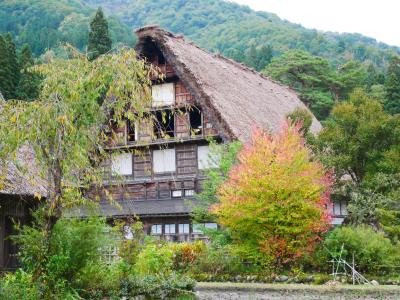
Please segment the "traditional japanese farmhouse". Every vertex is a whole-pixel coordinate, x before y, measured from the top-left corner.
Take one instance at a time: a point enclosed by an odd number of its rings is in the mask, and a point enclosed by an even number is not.
[[[274,131],[280,128],[288,114],[297,108],[307,108],[293,91],[247,67],[217,54],[212,54],[198,47],[181,36],[175,35],[156,26],[149,26],[137,30],[138,42],[136,49],[141,58],[158,67],[165,76],[163,81],[154,80],[152,88],[153,105],[149,112],[154,116],[155,123],[128,124],[117,131],[119,142],[109,147],[112,157],[109,167],[114,175],[124,178],[124,185],[109,180],[109,190],[119,207],[112,204],[107,200],[101,200],[101,214],[114,218],[125,218],[132,215],[138,216],[144,224],[146,233],[170,240],[179,241],[191,240],[201,235],[201,231],[192,224],[190,217],[194,202],[188,202],[201,188],[205,178],[204,170],[211,167],[208,157],[210,152],[209,141],[211,138],[219,143],[227,143],[236,140],[245,141],[249,138],[252,126],[256,125]],[[320,123],[313,117],[311,131],[315,133],[321,129]],[[206,223],[206,227],[217,227],[216,223]]]
[[[18,151],[17,156],[16,163],[6,163],[1,165],[2,185],[0,188],[0,271],[10,270],[14,269],[18,266],[17,251],[16,247],[10,238],[15,232],[14,224],[18,223],[22,225],[30,222],[31,218],[31,209],[35,208],[39,202],[38,200],[41,196],[45,197],[47,193],[44,182],[40,180],[39,173],[33,164],[35,155],[30,147],[24,146]]]

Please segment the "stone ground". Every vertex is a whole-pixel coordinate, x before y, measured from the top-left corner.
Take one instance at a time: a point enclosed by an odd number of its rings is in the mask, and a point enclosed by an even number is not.
[[[375,300],[381,299],[388,300],[400,300],[400,287],[391,287],[381,286],[377,287],[365,286],[360,286],[356,287],[350,286],[332,287],[300,285],[277,285],[249,284],[236,284],[230,283],[226,284],[212,283],[200,283],[197,285],[196,298],[202,300],[235,300],[240,299],[247,300],[354,300],[352,299]]]

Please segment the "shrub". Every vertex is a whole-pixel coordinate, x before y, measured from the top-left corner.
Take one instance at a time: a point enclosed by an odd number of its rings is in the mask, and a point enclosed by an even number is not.
[[[91,218],[86,220],[72,219],[61,219],[55,224],[49,239],[50,247],[40,247],[44,242],[40,224],[23,227],[15,239],[20,246],[23,268],[14,274],[10,274],[0,281],[0,299],[14,300],[21,299],[33,300],[50,299],[119,299],[124,296],[129,298],[139,295],[158,298],[186,293],[193,289],[194,281],[188,277],[173,271],[174,259],[172,248],[169,244],[148,242],[143,245],[139,244],[140,234],[134,236],[134,240],[118,239],[117,233],[124,234],[120,231],[121,227],[112,228],[106,224],[104,219]],[[118,259],[108,264],[102,259],[103,249],[108,249],[118,245],[128,252]],[[190,252],[185,246],[173,246],[181,248],[182,260],[186,263],[191,263]],[[139,224],[134,226],[136,231],[140,231]],[[45,264],[37,264],[36,259],[41,260]],[[36,269],[43,266],[39,274]],[[41,222],[39,216],[37,222]]]
[[[17,270],[14,274],[7,274],[0,282],[0,299],[7,300],[18,300],[22,299],[27,300],[36,300],[40,299],[39,285],[34,282],[31,274],[29,274],[21,270]]]
[[[19,293],[18,283],[22,280],[32,279],[32,284],[21,284],[27,287],[37,287],[38,295],[34,294],[31,299],[49,299],[58,298],[62,299],[70,297],[79,299],[80,294],[85,295],[92,294],[91,299],[95,299],[94,294],[106,294],[111,290],[118,290],[119,283],[110,276],[111,270],[102,260],[101,249],[112,247],[116,243],[107,233],[113,230],[106,224],[104,219],[90,218],[85,220],[73,219],[60,219],[53,228],[49,240],[43,233],[40,213],[36,213],[33,226],[25,226],[18,229],[18,235],[13,238],[19,247],[22,267],[17,273],[6,278],[4,285],[10,292],[14,290],[15,295]],[[48,240],[49,246],[43,246]]]
[[[171,272],[167,274],[147,275],[142,276],[132,275],[123,280],[122,296],[128,297],[141,296],[149,297],[151,299],[162,299],[169,298],[184,294],[190,294],[195,285],[195,281],[184,275],[175,272]]]
[[[325,256],[328,257],[332,254],[336,257],[340,255],[343,244],[342,258],[351,263],[353,254],[354,254],[356,266],[356,270],[373,274],[383,274],[389,272],[394,271],[393,267],[397,265],[400,260],[400,244],[392,244],[390,240],[381,232],[377,232],[369,226],[359,226],[357,227],[343,226],[337,228],[329,234],[324,242],[324,246]]]
[[[174,254],[170,247],[168,247],[168,244],[156,243],[148,243],[139,254],[135,266],[135,270],[137,274],[141,276],[163,274],[167,274],[171,272],[173,267],[173,256]]]
[[[173,266],[175,270],[183,271],[184,272],[190,269],[204,254],[207,250],[206,244],[202,241],[198,241],[191,243],[179,243],[170,244],[171,250],[173,253]]]

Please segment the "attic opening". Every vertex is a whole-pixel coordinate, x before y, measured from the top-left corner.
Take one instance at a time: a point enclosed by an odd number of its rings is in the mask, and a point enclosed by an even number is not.
[[[160,111],[156,111],[154,114],[154,137],[157,139],[169,138],[173,138],[175,135],[175,126],[174,115],[173,111],[169,110],[164,110]]]
[[[190,133],[192,136],[201,135],[203,130],[203,123],[202,114],[199,108],[195,107],[193,107],[189,112],[190,132]]]
[[[150,39],[152,38],[146,38],[144,42],[143,41],[142,49],[141,54],[142,52],[142,56],[146,57],[149,62],[156,65],[161,65],[166,64],[166,61],[164,56],[155,42]]]

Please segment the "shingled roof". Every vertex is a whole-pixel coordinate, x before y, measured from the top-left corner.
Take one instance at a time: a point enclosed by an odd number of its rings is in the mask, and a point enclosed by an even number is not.
[[[257,125],[275,132],[281,127],[288,114],[292,112],[297,108],[306,108],[295,92],[289,88],[278,83],[256,71],[241,64],[217,54],[212,54],[198,47],[181,36],[175,35],[157,26],[147,26],[135,31],[139,39],[136,49],[140,54],[149,41],[154,42],[174,69],[176,73],[195,97],[197,102],[205,104],[220,122],[230,138],[236,138],[244,141],[248,139],[253,125]],[[321,129],[321,125],[314,116],[310,131],[316,133]]]
[[[188,201],[183,199],[163,199],[161,200],[130,200],[118,201],[118,206],[109,202],[105,201],[100,202],[98,210],[91,211],[89,207],[78,207],[64,212],[64,216],[69,217],[81,217],[90,215],[94,213],[106,217],[110,216],[117,217],[122,217],[131,215],[144,216],[148,217],[153,216],[187,215],[192,212],[194,204],[195,206],[199,202],[193,199]]]

